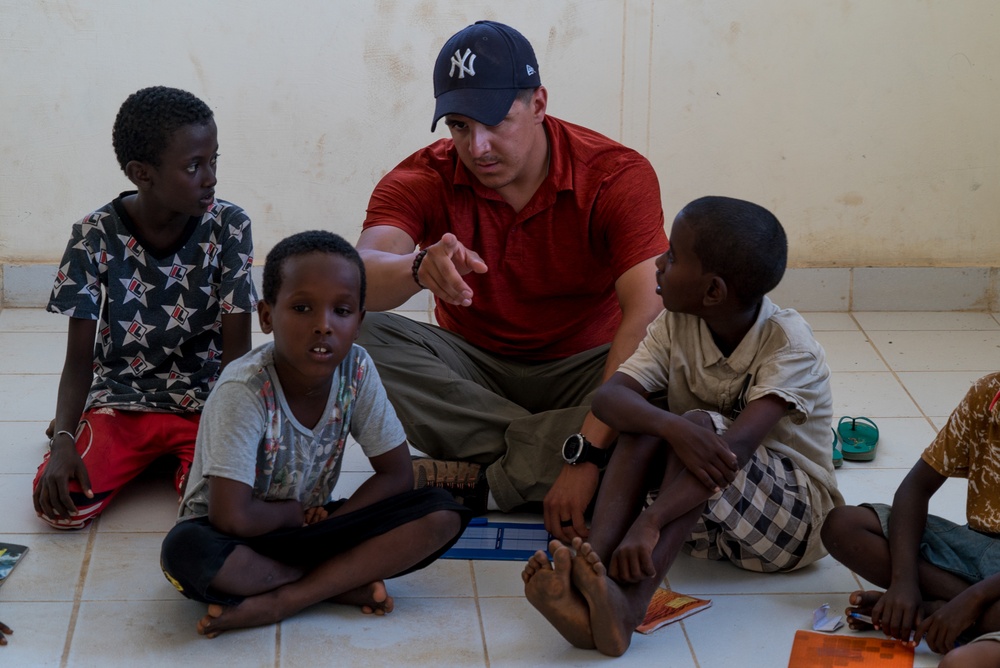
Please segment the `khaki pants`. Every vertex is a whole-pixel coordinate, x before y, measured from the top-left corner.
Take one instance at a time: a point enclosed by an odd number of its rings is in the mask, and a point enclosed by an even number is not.
[[[385,388],[412,446],[436,459],[469,461],[487,465],[487,481],[500,510],[509,511],[525,503],[541,501],[562,468],[561,445],[568,435],[579,432],[603,373],[609,344],[552,362],[520,362],[513,359],[495,356],[466,342],[463,338],[440,328],[388,313],[367,313],[358,343],[373,357]]]

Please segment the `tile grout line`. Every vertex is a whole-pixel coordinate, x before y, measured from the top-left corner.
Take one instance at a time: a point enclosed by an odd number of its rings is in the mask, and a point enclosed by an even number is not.
[[[87,544],[74,594],[74,601],[60,664],[61,668],[66,668],[75,631],[75,627],[79,616],[79,611],[82,601],[82,594],[92,555],[93,547],[96,540],[98,523],[101,521],[99,516],[90,524]]]
[[[856,324],[868,343],[889,371],[892,377],[899,385],[923,418],[936,433],[938,430],[931,419],[903,381],[876,344],[873,339],[857,319],[853,311],[848,313]],[[928,330],[905,330],[908,331],[930,331]]]
[[[490,668],[490,662],[485,633],[485,627],[479,598],[478,589],[473,560],[468,560],[473,589],[473,597],[475,602],[481,635],[484,657],[485,667]]]
[[[282,622],[279,621],[276,625],[275,636],[275,668],[280,668],[281,664],[281,640]]]
[[[679,623],[686,642],[694,662],[695,668],[701,668],[701,665],[697,657],[697,655],[694,649],[692,640],[688,634],[686,627],[683,620],[679,620]]]

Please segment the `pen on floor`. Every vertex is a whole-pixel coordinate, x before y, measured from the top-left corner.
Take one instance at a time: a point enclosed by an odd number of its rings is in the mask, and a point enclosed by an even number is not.
[[[869,624],[873,624],[871,616],[855,612],[849,612],[847,616]],[[912,642],[914,634],[911,631],[910,637],[910,641]],[[958,647],[961,643],[956,642],[955,646]]]

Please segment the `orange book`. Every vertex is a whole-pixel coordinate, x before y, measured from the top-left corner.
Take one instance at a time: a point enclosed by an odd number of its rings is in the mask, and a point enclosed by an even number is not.
[[[644,634],[648,634],[663,626],[680,620],[711,606],[711,601],[692,597],[658,587],[650,602],[643,622],[635,629]]]
[[[789,661],[788,668],[847,668],[851,667],[882,668],[912,668],[914,660],[914,649],[892,638],[851,635],[834,635],[804,630],[798,630],[795,636]]]

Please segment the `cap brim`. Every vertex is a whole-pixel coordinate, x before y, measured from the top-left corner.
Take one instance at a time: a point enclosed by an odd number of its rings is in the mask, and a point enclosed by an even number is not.
[[[448,114],[456,114],[468,117],[485,125],[492,126],[499,124],[507,115],[518,93],[518,89],[498,89],[460,88],[445,92],[437,97],[436,102],[435,114],[432,123],[431,132],[435,130],[437,122],[444,116]]]

